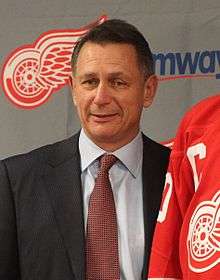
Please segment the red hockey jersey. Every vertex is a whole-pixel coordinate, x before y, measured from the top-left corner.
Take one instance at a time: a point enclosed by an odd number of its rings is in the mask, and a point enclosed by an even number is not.
[[[164,189],[162,202],[155,231],[154,240],[153,240],[148,279],[158,279],[211,280],[215,280],[220,279],[220,95],[218,95],[204,100],[192,108],[185,116],[180,126],[174,143]]]

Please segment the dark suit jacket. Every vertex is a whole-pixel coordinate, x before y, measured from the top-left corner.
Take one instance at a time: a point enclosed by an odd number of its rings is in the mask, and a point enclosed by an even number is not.
[[[42,147],[27,154],[11,157],[0,162],[0,280],[83,280],[85,276],[85,239],[81,185],[80,157],[78,147],[78,140],[79,134],[68,139],[51,145]],[[169,150],[143,135],[144,150],[143,163],[143,204],[145,232],[145,263],[143,269],[143,280],[146,276],[149,256],[155,223],[158,213],[167,165],[168,164]]]

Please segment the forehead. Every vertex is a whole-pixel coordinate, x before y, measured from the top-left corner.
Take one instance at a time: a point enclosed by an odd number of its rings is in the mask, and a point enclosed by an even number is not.
[[[104,70],[107,71],[119,71],[132,72],[135,70],[139,70],[139,68],[136,51],[133,45],[121,43],[111,43],[99,44],[90,42],[86,42],[83,46],[79,53],[78,58],[76,64],[76,74],[80,74],[81,72],[98,71]]]

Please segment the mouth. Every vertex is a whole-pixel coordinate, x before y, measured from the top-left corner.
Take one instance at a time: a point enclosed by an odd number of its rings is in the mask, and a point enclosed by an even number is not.
[[[116,117],[119,115],[117,113],[103,114],[92,114],[94,113],[90,114],[90,115],[96,123],[97,122],[107,122],[111,121]]]

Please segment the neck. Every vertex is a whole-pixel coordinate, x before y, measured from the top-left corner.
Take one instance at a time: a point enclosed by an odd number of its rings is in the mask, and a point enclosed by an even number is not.
[[[109,141],[107,141],[103,139],[94,139],[88,135],[87,135],[93,143],[94,143],[99,147],[107,152],[113,152],[117,150],[131,142],[137,135],[139,131],[137,131],[136,134],[133,135],[129,137],[125,137],[122,139],[114,139],[114,141],[111,140],[113,139],[109,139]]]

